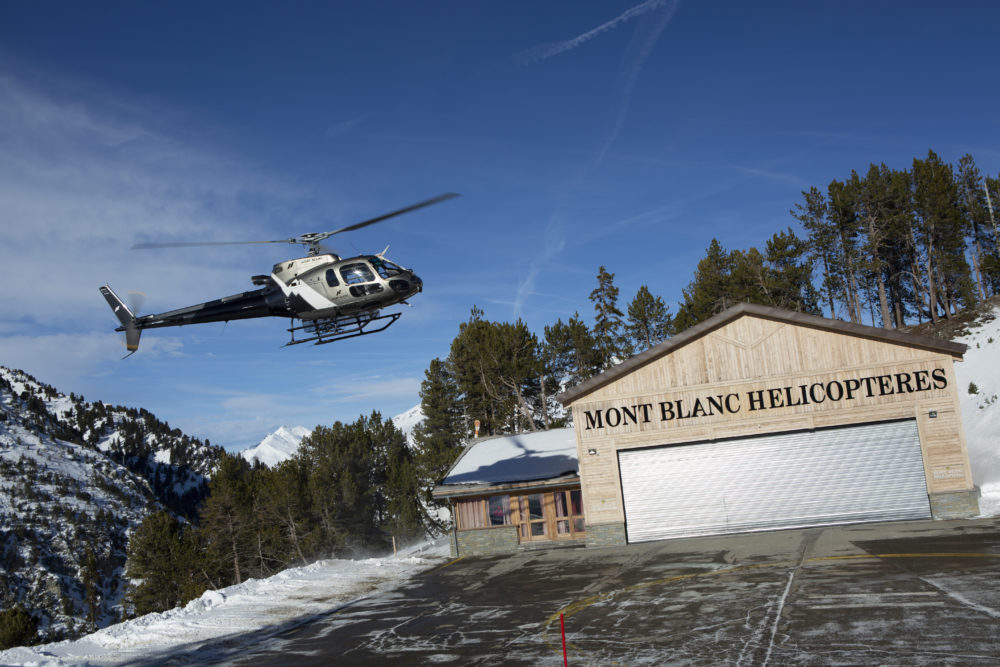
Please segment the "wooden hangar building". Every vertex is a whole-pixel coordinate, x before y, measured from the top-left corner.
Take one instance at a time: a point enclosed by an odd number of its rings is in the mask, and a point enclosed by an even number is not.
[[[978,490],[973,485],[962,425],[953,363],[961,360],[967,346],[948,341],[742,303],[566,391],[557,398],[572,411],[578,460],[578,482],[582,506],[579,541],[593,547],[663,539],[858,522],[971,517],[978,514]],[[456,488],[444,483],[434,493],[449,498]],[[476,491],[485,504],[490,489],[482,486]],[[456,534],[468,530],[459,519]]]

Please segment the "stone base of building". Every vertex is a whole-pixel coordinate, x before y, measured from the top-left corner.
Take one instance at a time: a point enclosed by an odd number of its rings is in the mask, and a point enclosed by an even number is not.
[[[452,533],[455,537],[453,556],[479,556],[509,554],[517,551],[519,543],[518,541],[517,526],[511,525],[460,531]]]
[[[622,546],[627,544],[627,539],[624,522],[616,523],[594,525],[588,523],[586,530],[586,546],[589,548],[615,546]]]
[[[929,494],[932,517],[935,519],[962,519],[976,517],[980,512],[979,503],[980,491],[979,487],[975,487],[971,490],[958,492]]]

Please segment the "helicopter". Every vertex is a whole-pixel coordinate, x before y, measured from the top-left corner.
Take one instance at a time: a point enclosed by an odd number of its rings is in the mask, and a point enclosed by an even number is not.
[[[455,193],[445,193],[392,212],[328,232],[312,233],[282,240],[172,243],[139,243],[131,247],[137,249],[276,243],[298,244],[306,247],[307,255],[274,264],[269,275],[255,275],[250,279],[257,289],[157,314],[139,316],[106,284],[99,288],[121,325],[115,330],[124,333],[129,356],[138,350],[141,333],[146,329],[266,317],[283,317],[291,319],[289,346],[312,342],[319,345],[384,331],[400,318],[400,312],[381,314],[384,308],[398,304],[408,304],[407,299],[423,291],[423,282],[413,271],[386,259],[387,246],[381,253],[345,258],[321,245],[322,241],[336,234],[355,230],[459,196]]]

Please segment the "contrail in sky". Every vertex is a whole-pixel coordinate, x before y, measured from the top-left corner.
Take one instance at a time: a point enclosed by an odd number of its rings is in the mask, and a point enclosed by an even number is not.
[[[679,0],[666,0],[662,2],[657,2],[656,6],[669,5],[639,44],[638,52],[629,65],[624,78],[621,101],[614,126],[598,157],[595,162],[594,169],[601,164],[608,151],[619,135],[631,103],[634,86],[644,64],[662,32],[667,26],[675,13]],[[633,43],[641,40],[638,31],[633,39]]]
[[[675,13],[680,0],[649,0],[629,9],[617,17],[572,39],[536,47],[523,52],[517,57],[522,64],[538,62],[575,48],[599,34],[607,31],[630,19],[662,7],[664,11],[651,25],[637,30],[626,53],[619,105],[614,124],[596,157],[587,164],[580,176],[580,180],[600,167],[608,152],[619,136],[630,107],[634,87],[641,71],[653,48]],[[527,273],[519,283],[513,306],[514,315],[519,315],[526,297],[533,291],[535,282],[543,266],[548,263],[563,250],[566,244],[563,220],[563,206],[559,205],[550,218],[545,229],[544,242],[541,253],[531,261]]]
[[[648,0],[627,10],[617,17],[597,27],[569,40],[542,45],[521,52],[518,56],[518,60],[523,64],[541,61],[574,48],[603,32],[607,31],[626,21],[670,2],[670,0]]]

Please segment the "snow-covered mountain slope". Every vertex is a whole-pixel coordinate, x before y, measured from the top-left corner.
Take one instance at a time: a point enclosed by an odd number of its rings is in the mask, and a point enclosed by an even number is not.
[[[955,340],[969,346],[962,362],[955,365],[964,427],[974,481],[982,491],[980,502],[981,512],[987,516],[1000,515],[1000,317],[1000,308],[996,308],[979,318],[978,323],[968,328],[970,332]]]
[[[412,433],[415,427],[421,423],[424,419],[424,415],[420,404],[392,418],[394,425],[406,435],[408,444],[413,445]]]
[[[178,512],[193,511],[207,491],[207,478],[219,455],[217,449],[172,429],[146,411],[88,402],[74,394],[65,395],[22,372],[0,367],[0,588],[4,589],[3,608],[21,604],[40,616],[40,631],[49,639],[108,625],[121,617],[125,583],[123,574],[129,533],[152,511],[166,507]]]
[[[301,426],[288,427],[282,426],[274,432],[268,435],[256,446],[243,450],[238,454],[252,464],[257,461],[269,467],[273,467],[286,460],[296,453],[303,438],[310,434],[311,430]]]
[[[35,418],[9,390],[0,399],[0,583],[8,603],[17,603],[41,613],[40,631],[49,637],[72,636],[83,630],[105,626],[120,619],[125,580],[122,576],[129,534],[157,504],[148,482],[98,451],[39,432]]]

